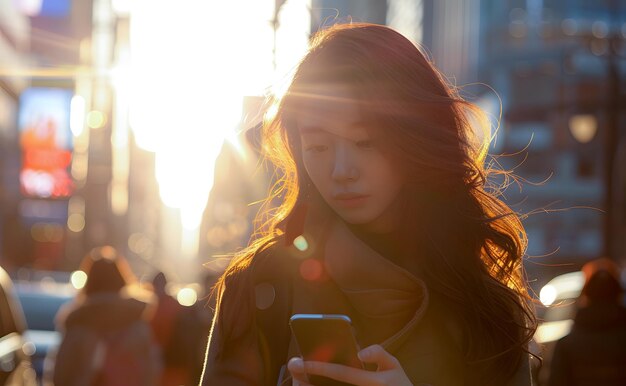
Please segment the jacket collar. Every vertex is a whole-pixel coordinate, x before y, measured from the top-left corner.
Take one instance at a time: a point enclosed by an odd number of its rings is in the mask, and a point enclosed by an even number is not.
[[[344,313],[351,317],[357,333],[357,339],[362,347],[372,344],[380,344],[392,353],[402,344],[408,335],[424,316],[429,302],[429,294],[424,282],[373,249],[353,233],[342,220],[330,217],[331,220],[320,221],[316,220],[307,221],[303,235],[308,247],[303,251],[297,249],[297,244],[289,247],[290,252],[298,261],[297,277],[294,284],[293,313]]]

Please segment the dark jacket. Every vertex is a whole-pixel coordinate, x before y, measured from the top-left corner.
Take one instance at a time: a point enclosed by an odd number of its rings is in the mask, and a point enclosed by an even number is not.
[[[379,338],[370,338],[379,332],[370,328],[362,309],[341,290],[336,282],[322,273],[319,280],[308,280],[302,276],[302,261],[321,257],[320,244],[311,243],[311,249],[301,252],[292,247],[284,247],[280,240],[276,244],[255,256],[250,267],[227,280],[221,303],[215,318],[210,339],[202,385],[276,385],[279,379],[286,380],[285,384],[292,384],[284,372],[284,365],[290,357],[299,355],[289,332],[288,320],[291,315],[297,313],[347,314],[352,319],[360,346],[365,347],[374,343],[382,343],[385,348],[400,361],[405,372],[414,385],[451,386],[473,384],[469,379],[476,369],[466,364],[461,345],[462,337],[461,327],[456,325],[442,299],[430,293],[421,280],[414,280],[417,302],[412,306],[410,315],[391,320],[391,324],[401,321],[394,334],[384,334]],[[221,316],[232,307],[239,309],[250,307],[255,310],[253,321],[238,320],[229,326],[242,333],[234,337],[225,337],[223,331],[225,322]],[[528,362],[524,362],[509,385],[531,385]],[[230,291],[236,287],[250,293],[246,304],[233,304]],[[343,257],[347,251],[331,251]],[[375,301],[368,305],[376,309]]]
[[[132,328],[132,333],[127,335],[129,349],[136,350],[152,357],[145,359],[145,385],[153,385],[155,381],[154,377],[159,371],[158,352],[153,352],[153,347],[151,331],[146,319],[150,313],[148,309],[151,305],[145,301],[130,297],[123,297],[116,293],[104,293],[91,296],[81,301],[76,301],[61,309],[57,318],[60,330],[63,334],[63,338],[54,358],[54,370],[52,376],[55,385],[64,386],[78,385],[87,386],[92,384],[98,371],[94,369],[99,343],[107,334]]]
[[[581,309],[577,312],[571,333],[556,343],[551,363],[549,386],[611,386],[626,385],[626,308],[614,303],[606,302],[600,302]]]

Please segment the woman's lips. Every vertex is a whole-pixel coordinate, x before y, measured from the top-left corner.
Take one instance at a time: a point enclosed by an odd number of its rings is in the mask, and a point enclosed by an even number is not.
[[[332,196],[333,198],[340,206],[348,208],[358,207],[364,205],[367,200],[368,196],[364,195],[349,193],[343,193]]]

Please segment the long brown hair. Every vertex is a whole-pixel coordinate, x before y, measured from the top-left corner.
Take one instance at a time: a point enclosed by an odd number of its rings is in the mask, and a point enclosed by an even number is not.
[[[389,28],[378,25],[354,23],[334,26],[321,31],[313,38],[310,50],[300,63],[285,95],[276,99],[274,113],[267,115],[264,127],[264,152],[280,171],[281,178],[272,191],[269,200],[281,199],[281,205],[266,212],[262,230],[251,246],[237,255],[218,283],[218,308],[226,282],[249,266],[257,252],[273,243],[282,233],[282,225],[289,220],[295,206],[303,200],[302,189],[310,183],[303,167],[298,134],[295,121],[303,102],[320,96],[312,95],[313,86],[326,83],[340,83],[352,88],[372,135],[379,139],[380,147],[404,173],[408,181],[404,193],[408,210],[403,220],[404,240],[411,243],[420,273],[432,292],[449,304],[464,330],[464,347],[468,365],[477,367],[473,372],[482,384],[502,384],[510,377],[521,361],[537,326],[523,274],[522,260],[528,242],[518,215],[497,197],[497,189],[489,189],[490,174],[503,172],[488,169],[485,165],[490,137],[490,123],[479,108],[461,98],[457,89],[449,84],[420,50],[403,36]],[[231,288],[236,299],[247,299],[249,288]],[[238,335],[247,325],[243,323],[226,328],[225,334]],[[230,322],[243,319],[238,307],[238,315],[222,315]]]

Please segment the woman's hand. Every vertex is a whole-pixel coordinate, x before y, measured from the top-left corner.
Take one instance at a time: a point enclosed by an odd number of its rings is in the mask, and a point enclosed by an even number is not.
[[[387,352],[379,345],[372,345],[362,350],[357,354],[363,363],[373,363],[377,365],[377,371],[370,371],[337,364],[321,362],[304,361],[300,358],[295,357],[290,360],[288,364],[288,368],[293,378],[293,386],[310,386],[306,379],[306,375],[319,375],[359,386],[380,386],[384,385],[405,386],[413,386],[396,358]]]

